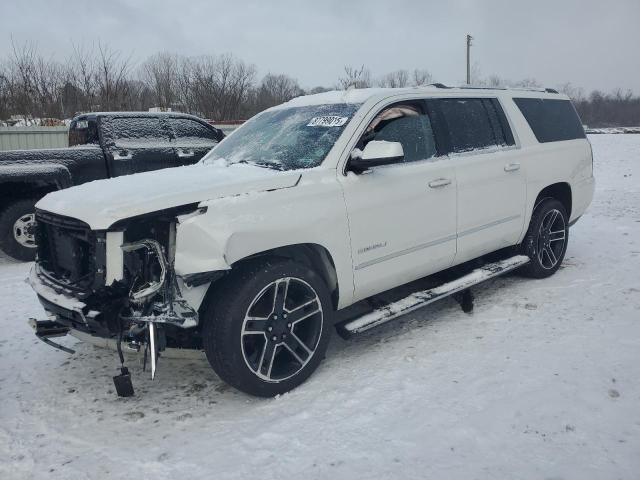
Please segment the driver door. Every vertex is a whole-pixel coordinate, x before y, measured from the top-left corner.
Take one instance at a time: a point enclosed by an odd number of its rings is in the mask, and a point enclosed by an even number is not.
[[[450,266],[456,253],[456,174],[447,156],[439,156],[430,119],[423,102],[402,102],[385,108],[376,116],[358,144],[359,149],[370,140],[401,142],[405,157],[396,164],[374,167],[361,174],[350,172],[345,176],[340,176],[349,220],[354,278],[355,299],[359,300],[430,274]],[[391,108],[399,108],[403,115],[388,114]]]

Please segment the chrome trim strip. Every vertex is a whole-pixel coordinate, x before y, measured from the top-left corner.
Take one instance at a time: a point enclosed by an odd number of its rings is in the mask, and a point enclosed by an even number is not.
[[[462,232],[457,235],[458,238],[461,237],[478,232],[487,228],[490,228],[511,221],[515,220],[521,217],[521,215],[514,215],[509,217],[495,221],[491,222],[487,224],[472,228]]]
[[[354,267],[356,271],[391,259],[423,249],[438,245],[464,236],[479,232],[479,231],[518,219],[522,215],[514,215],[490,223],[469,229],[459,234],[451,235],[437,240],[412,247],[371,260],[362,263]]]
[[[362,263],[356,266],[354,270],[359,270],[376,264],[388,260],[426,248],[430,247],[456,239],[456,235],[450,235],[440,239],[423,244],[412,247],[371,260]]]

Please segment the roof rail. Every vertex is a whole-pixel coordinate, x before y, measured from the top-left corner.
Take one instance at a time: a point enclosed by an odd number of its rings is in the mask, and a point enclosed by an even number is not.
[[[464,85],[457,87],[447,86],[441,83],[433,83],[426,85],[442,89],[453,89],[457,88],[462,89],[485,90],[511,90],[528,91],[543,92],[556,94],[560,93],[555,89],[551,88],[533,87],[516,87],[494,86],[484,86],[468,85]]]

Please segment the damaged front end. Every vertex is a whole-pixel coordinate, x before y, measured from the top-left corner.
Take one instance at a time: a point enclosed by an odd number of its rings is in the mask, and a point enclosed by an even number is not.
[[[55,332],[59,336],[63,329],[114,340],[123,364],[122,343],[134,350],[143,352],[145,368],[149,356],[152,379],[155,374],[158,353],[168,347],[196,349],[201,348],[198,307],[211,280],[216,276],[215,271],[185,279],[177,276],[174,270],[176,231],[180,215],[204,213],[196,203],[118,222],[106,231],[93,231],[83,222],[42,211],[36,212],[37,228],[38,258],[28,279],[48,315],[48,320],[31,322],[40,338],[55,346],[49,339],[47,331]],[[126,393],[128,388],[118,388],[118,382],[129,374],[124,365],[119,380],[114,379],[117,390]]]

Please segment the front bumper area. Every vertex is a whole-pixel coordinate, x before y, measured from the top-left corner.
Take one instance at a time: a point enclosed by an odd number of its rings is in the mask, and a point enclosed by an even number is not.
[[[36,293],[40,302],[48,315],[56,318],[56,321],[66,327],[91,333],[109,334],[108,328],[104,323],[100,312],[89,309],[88,305],[84,302],[75,297],[73,291],[62,286],[49,281],[45,275],[38,273],[39,267],[35,263],[30,272],[27,280]]]

